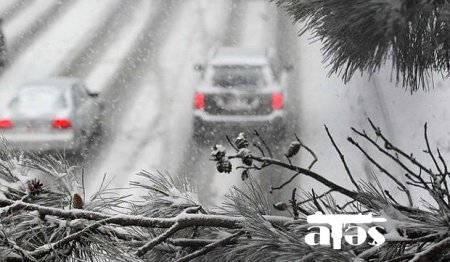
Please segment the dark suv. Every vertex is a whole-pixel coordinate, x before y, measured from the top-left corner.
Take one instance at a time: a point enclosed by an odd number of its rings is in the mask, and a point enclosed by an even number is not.
[[[218,49],[204,65],[198,65],[194,67],[202,73],[202,79],[196,91],[194,101],[194,136],[196,140],[202,139],[206,136],[231,129],[242,131],[256,129],[262,132],[285,132],[285,108],[284,104],[286,93],[281,82],[282,68],[275,52],[268,49],[260,49],[229,47]]]

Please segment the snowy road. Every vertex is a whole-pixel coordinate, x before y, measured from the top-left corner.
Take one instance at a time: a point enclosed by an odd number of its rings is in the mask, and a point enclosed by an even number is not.
[[[444,154],[450,154],[450,143],[444,142],[450,133],[448,104],[445,99],[450,91],[444,88],[449,82],[435,80],[436,91],[411,96],[390,82],[390,71],[386,67],[372,78],[357,76],[345,86],[335,75],[327,79],[327,69],[322,63],[319,43],[311,44],[308,35],[297,38],[298,27],[291,25],[288,19],[271,2],[251,0],[151,0],[126,1],[122,0],[1,0],[0,13],[4,19],[3,29],[7,38],[9,63],[0,75],[0,106],[19,84],[26,80],[57,75],[72,76],[84,79],[93,92],[101,92],[101,99],[107,102],[104,120],[106,131],[90,146],[89,155],[85,163],[76,163],[86,167],[89,191],[96,191],[105,172],[114,179],[111,186],[126,187],[141,168],[153,172],[157,170],[175,175],[186,175],[198,188],[200,197],[210,204],[219,202],[231,186],[241,184],[239,172],[225,175],[216,173],[214,163],[209,161],[209,147],[195,144],[192,140],[192,99],[199,76],[193,69],[193,64],[205,61],[210,50],[221,45],[276,47],[285,62],[293,64],[295,69],[285,79],[289,95],[287,103],[290,114],[289,134],[297,133],[305,143],[315,150],[320,160],[314,170],[344,185],[352,187],[337,156],[327,138],[323,125],[326,124],[345,153],[355,175],[361,179],[368,179],[368,174],[375,169],[355,150],[346,141],[351,126],[368,129],[367,117],[371,118],[398,144],[416,153],[423,149],[422,128],[425,121],[429,122],[432,143],[440,146]],[[269,169],[258,175],[264,188],[280,183],[290,176],[283,170]],[[321,187],[309,179],[298,177],[297,184],[321,191]],[[288,147],[290,139],[271,144],[276,150]],[[311,157],[302,153],[296,160],[306,165]],[[287,196],[274,193],[274,200]],[[380,176],[381,181],[389,185],[387,180]],[[276,158],[282,158],[282,154],[276,154]]]

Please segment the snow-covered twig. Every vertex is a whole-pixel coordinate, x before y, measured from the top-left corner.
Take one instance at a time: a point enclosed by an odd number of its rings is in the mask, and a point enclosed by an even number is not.
[[[52,251],[62,246],[78,239],[84,234],[99,227],[108,223],[108,221],[114,219],[112,218],[102,220],[98,221],[78,232],[71,234],[64,238],[56,242],[44,245],[35,249],[34,251],[28,254],[36,258],[41,258]]]
[[[239,231],[239,232],[227,237],[213,243],[207,245],[201,249],[194,252],[188,255],[177,260],[175,261],[178,262],[186,262],[198,257],[199,257],[209,252],[213,249],[217,247],[225,244],[228,243],[235,238],[239,237],[245,233],[245,231]]]
[[[229,228],[235,229],[242,228],[241,223],[245,222],[245,218],[220,215],[190,214],[185,214],[171,218],[151,218],[138,215],[123,215],[113,216],[103,213],[77,209],[65,210],[56,208],[48,207],[5,199],[0,199],[0,206],[7,206],[16,203],[18,208],[33,211],[38,211],[40,215],[50,215],[70,219],[77,219],[81,218],[89,220],[98,221],[108,219],[108,223],[124,226],[155,227],[156,228],[167,228],[171,227],[176,223],[189,223],[190,226],[207,226]],[[266,216],[264,218],[271,223],[282,224],[293,222],[293,220],[289,218],[280,216]]]
[[[180,230],[186,227],[186,225],[183,225],[178,222],[176,222],[167,230],[162,234],[152,240],[141,247],[136,251],[136,256],[141,257],[144,255],[151,249],[160,243],[166,240],[174,234]]]

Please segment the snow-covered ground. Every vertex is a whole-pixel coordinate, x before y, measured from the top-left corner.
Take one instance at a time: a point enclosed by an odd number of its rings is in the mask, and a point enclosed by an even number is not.
[[[315,150],[320,160],[314,170],[347,187],[352,187],[338,156],[327,137],[323,126],[327,125],[344,153],[356,178],[367,180],[372,170],[393,193],[396,188],[365,160],[363,156],[345,140],[351,133],[350,127],[369,130],[368,116],[397,144],[424,158],[423,123],[428,122],[432,146],[438,146],[446,156],[450,153],[450,143],[447,139],[450,133],[448,95],[448,82],[435,78],[435,89],[426,93],[422,91],[411,95],[390,81],[391,73],[389,68],[384,68],[371,78],[357,75],[346,85],[336,76],[327,77],[328,71],[322,60],[319,41],[312,43],[310,35],[296,36],[298,28],[280,18],[273,3],[265,1],[194,0],[178,1],[170,0],[136,1],[133,9],[110,28],[104,26],[116,12],[122,0],[76,0],[64,9],[47,24],[43,26],[9,63],[0,76],[0,107],[20,83],[29,79],[44,78],[63,71],[84,73],[79,74],[93,91],[101,92],[109,100],[111,137],[104,139],[105,144],[92,150],[88,173],[90,190],[97,188],[104,173],[114,178],[112,186],[125,187],[142,168],[152,172],[159,171],[191,177],[210,204],[219,202],[232,185],[240,185],[240,176],[237,172],[227,175],[217,174],[214,163],[209,160],[209,148],[192,143],[192,97],[199,77],[192,67],[194,63],[204,61],[212,48],[225,44],[261,47],[284,46],[280,53],[296,68],[290,73],[289,94],[296,105],[291,107],[296,118],[291,131],[299,134],[304,142]],[[48,15],[54,6],[63,3],[57,0],[36,0],[24,5],[18,0],[1,0],[0,13],[6,18],[3,27],[8,43],[16,43],[24,33],[36,30],[36,21]],[[310,179],[301,177],[296,180],[299,185],[320,191],[322,187]],[[92,51],[90,47],[95,47],[92,57],[80,65],[72,65],[82,53]],[[107,40],[111,43],[93,42],[105,27],[112,31]],[[306,165],[311,160],[307,154],[302,153],[297,160]],[[130,67],[122,80],[117,78],[125,66]],[[129,59],[137,59],[140,63],[130,63]]]
[[[30,46],[14,61],[5,69],[0,80],[0,95],[5,98],[9,97],[16,87],[25,81],[33,79],[38,79],[51,76],[53,72],[61,68],[73,52],[96,31],[96,27],[107,17],[112,8],[119,1],[96,1],[82,0],[76,2],[68,12],[49,27],[45,33]],[[5,100],[1,100],[0,105],[3,105]],[[11,21],[11,25],[17,25]]]

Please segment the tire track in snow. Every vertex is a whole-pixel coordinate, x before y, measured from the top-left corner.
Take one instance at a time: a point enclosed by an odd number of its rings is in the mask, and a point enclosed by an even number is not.
[[[7,9],[4,10],[1,14],[1,18],[2,18],[4,22],[6,22],[10,20],[19,14],[26,5],[28,2],[28,0],[15,0],[15,2],[14,3],[9,5]],[[3,1],[5,0],[1,0]]]
[[[7,99],[15,90],[18,85],[25,81],[32,79],[49,77],[65,60],[85,39],[89,37],[91,31],[94,31],[108,15],[111,11],[111,4],[119,1],[101,1],[79,0],[62,16],[48,27],[44,34],[35,41],[25,50],[20,55],[4,72],[0,80],[0,88],[1,95]],[[65,26],[60,28],[60,24]]]
[[[284,153],[287,149],[291,141],[294,140],[294,133],[301,135],[301,131],[298,116],[300,102],[296,91],[299,82],[298,75],[286,72],[283,78],[282,83],[286,91],[285,104],[287,127],[284,139],[277,137],[268,137],[266,141],[271,149],[275,158],[283,160],[285,159]],[[277,51],[283,65],[292,64],[294,68],[298,68],[296,63],[299,59],[297,46],[292,44],[297,42],[297,32],[294,31],[290,21],[284,12],[273,5],[270,5],[268,19],[273,19],[271,32],[273,41],[272,45]],[[257,172],[258,181],[265,192],[269,192],[271,186],[279,186],[292,176],[292,172],[282,168],[272,166]],[[291,182],[291,185],[287,186],[282,190],[275,190],[270,196],[270,201],[273,203],[280,201],[287,201],[290,197],[290,195],[295,184]]]
[[[88,162],[88,168],[91,172],[95,172],[94,179],[101,179],[100,175],[110,170],[103,170],[110,167],[109,163],[104,164],[110,154],[118,154],[113,147],[118,144],[113,142],[118,139],[114,136],[125,136],[129,134],[119,132],[122,130],[114,130],[120,122],[128,123],[127,119],[123,119],[127,110],[135,100],[141,91],[139,83],[144,76],[147,69],[153,62],[153,58],[158,50],[163,41],[166,34],[162,31],[167,27],[171,17],[174,15],[174,9],[178,8],[180,2],[175,0],[167,1],[160,0],[152,2],[156,4],[156,11],[152,11],[153,15],[147,25],[143,28],[142,32],[137,40],[133,45],[125,59],[118,68],[114,77],[109,80],[106,86],[110,86],[102,94],[102,99],[107,102],[105,110],[104,122],[108,125],[108,137],[103,137],[101,143],[110,143],[104,148],[92,148],[87,158]],[[121,181],[114,181],[115,184],[119,183],[123,184],[123,178],[121,175]],[[95,156],[103,155],[104,159]],[[120,144],[119,147],[128,146]],[[122,159],[120,161],[127,161],[128,159]]]
[[[15,26],[14,23],[16,19],[11,20],[10,23],[6,24],[4,29],[7,40],[7,50],[8,61],[10,62],[13,60],[23,52],[25,48],[27,48],[31,42],[37,38],[46,28],[46,26],[50,24],[74,2],[73,0],[56,0],[50,7],[46,9],[41,13],[37,14],[40,15],[34,19],[27,25],[24,29],[17,32],[17,27],[21,27],[22,25]],[[9,33],[9,26],[14,32]],[[23,23],[23,21],[18,21],[18,23]],[[25,16],[29,16],[27,13]]]
[[[210,147],[213,143],[220,143],[224,144],[227,143],[219,138],[221,137],[214,137],[205,141],[201,145],[192,139],[193,130],[192,125],[193,111],[190,115],[191,121],[190,131],[188,134],[190,138],[184,150],[184,154],[181,161],[177,165],[177,174],[188,177],[190,181],[197,189],[200,201],[205,205],[215,205],[219,199],[233,184],[241,178],[236,179],[236,174],[227,174],[227,178],[224,174],[218,174],[215,168],[215,164],[209,160],[210,151]],[[226,21],[226,25],[220,38],[217,42],[221,46],[235,46],[240,44],[242,38],[241,34],[243,19],[247,10],[246,6],[246,1],[236,0],[231,3],[231,11]],[[192,94],[191,99],[191,109],[192,107]],[[210,50],[213,46],[212,44],[209,48]],[[207,60],[206,53],[204,59]]]
[[[232,4],[232,11],[228,20],[227,27],[222,39],[221,44],[224,46],[233,46],[237,45],[240,41],[241,35],[241,30],[243,19],[244,14],[247,6],[243,2],[243,0],[235,0]]]
[[[153,170],[157,168],[165,169],[165,162],[170,160],[169,165],[176,165],[178,160],[168,159],[172,157],[169,147],[173,146],[175,142],[169,143],[171,134],[187,138],[191,136],[179,133],[191,129],[180,124],[179,118],[186,119],[186,112],[174,108],[188,98],[187,108],[191,109],[190,96],[185,95],[188,89],[192,94],[193,80],[195,75],[192,70],[193,56],[198,57],[200,53],[207,50],[207,46],[217,42],[216,26],[210,24],[217,24],[217,17],[214,17],[213,23],[196,25],[189,23],[180,25],[196,11],[190,11],[197,2],[199,6],[207,1],[188,1],[184,6],[171,30],[171,36],[159,50],[154,62],[145,77],[141,79],[139,95],[134,101],[134,105],[125,118],[130,124],[124,127],[120,133],[122,134],[112,154],[104,165],[116,174],[120,174],[120,181],[114,181],[115,185],[124,186],[132,175],[141,169]],[[213,28],[213,33],[204,35],[199,38],[204,26]],[[127,146],[123,147],[124,141],[128,141]],[[200,12],[196,17],[202,20]],[[178,124],[173,126],[174,120]],[[224,35],[220,32],[220,38]]]
[[[205,1],[189,1],[185,8],[182,12],[175,28],[182,32],[173,33],[158,57],[159,64],[153,68],[153,72],[144,82],[143,93],[157,105],[153,116],[149,116],[150,121],[141,128],[148,131],[149,135],[141,135],[138,146],[134,150],[134,154],[140,155],[125,168],[135,170],[141,169],[152,170],[157,169],[173,172],[180,161],[184,146],[189,142],[185,140],[190,138],[190,134],[179,134],[180,130],[190,130],[190,122],[186,125],[185,121],[187,113],[191,118],[191,98],[193,94],[193,78],[195,74],[192,69],[193,60],[198,59],[198,49],[207,50],[214,43],[220,42],[217,38],[217,24],[221,24],[221,18],[216,18],[215,25],[205,22]],[[190,17],[194,11],[197,15],[196,25],[181,23]],[[205,24],[215,29],[213,34],[208,33]],[[221,6],[223,2],[218,1],[213,4]],[[181,47],[176,44],[181,42],[187,43]],[[145,108],[136,108],[138,112],[142,112]],[[156,88],[157,94],[152,93]],[[175,79],[173,75],[179,76]]]
[[[96,63],[96,61],[108,48],[109,42],[114,39],[114,38],[124,25],[126,25],[125,20],[129,18],[134,9],[142,0],[136,1],[121,1],[115,6],[113,11],[109,14],[108,18],[104,20],[101,26],[94,32],[92,32],[90,39],[86,39],[83,46],[77,49],[76,52],[72,53],[68,61],[65,62],[64,65],[57,69],[54,75],[59,75],[63,76],[84,78],[88,72],[92,70]]]

